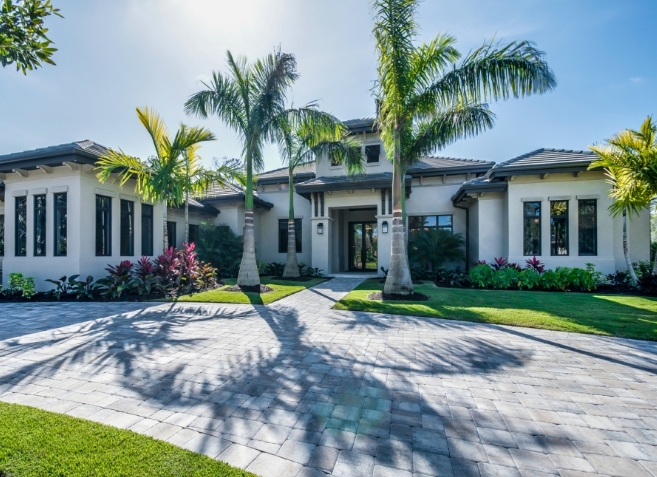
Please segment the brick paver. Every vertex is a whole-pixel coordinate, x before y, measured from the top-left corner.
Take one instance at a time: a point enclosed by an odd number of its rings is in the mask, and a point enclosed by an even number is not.
[[[115,303],[3,304],[0,319],[0,399],[59,412],[139,432],[265,475],[304,476],[336,475],[413,476],[657,476],[657,343],[451,321],[336,311],[330,307],[360,280],[337,278],[268,306]]]

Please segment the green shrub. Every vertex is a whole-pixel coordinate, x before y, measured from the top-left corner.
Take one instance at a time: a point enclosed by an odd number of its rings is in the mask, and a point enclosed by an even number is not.
[[[544,290],[556,290],[560,289],[559,284],[559,278],[557,274],[554,270],[545,270],[540,276],[539,287]]]
[[[195,243],[198,256],[201,261],[208,263],[217,268],[218,279],[225,278],[236,277],[238,273],[243,251],[243,237],[235,234],[229,226],[225,225],[216,225],[203,222],[199,230],[199,236]]]
[[[578,268],[569,269],[567,280],[567,287],[570,289],[582,291],[591,291],[596,289],[597,285],[595,276],[591,271]]]
[[[436,271],[446,262],[462,261],[465,257],[465,239],[463,235],[459,233],[453,233],[442,230],[423,230],[413,234],[408,246],[409,259],[412,264],[416,264],[420,269]],[[424,278],[433,280],[433,277],[429,278]]]
[[[520,272],[518,283],[518,288],[522,290],[524,289],[529,290],[536,289],[540,287],[540,282],[541,276],[534,268],[528,268]]]
[[[21,296],[26,299],[30,299],[36,294],[34,278],[32,277],[26,277],[21,273],[9,273],[9,279],[8,288],[4,289],[3,292],[6,296],[15,297]]]
[[[469,274],[473,285],[478,288],[488,288],[492,286],[493,282],[494,272],[489,266],[484,264],[479,264],[470,269]]]
[[[495,271],[493,277],[493,288],[498,289],[504,290],[513,289],[517,288],[520,280],[520,272],[516,268],[508,267]]]

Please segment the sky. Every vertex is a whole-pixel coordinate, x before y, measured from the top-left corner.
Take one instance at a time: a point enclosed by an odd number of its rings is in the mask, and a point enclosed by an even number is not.
[[[184,115],[183,106],[188,97],[201,89],[214,70],[225,71],[226,50],[253,60],[279,48],[296,56],[300,76],[288,99],[297,106],[316,99],[322,108],[343,120],[374,116],[375,106],[371,91],[376,74],[372,12],[369,0],[52,0],[65,18],[48,18],[47,25],[58,50],[53,58],[57,64],[24,75],[9,67],[0,69],[0,155],[86,139],[144,158],[152,153],[152,143],[134,113],[137,106],[149,106],[159,112],[173,133],[180,123],[207,126],[218,138],[199,151],[208,167],[214,158],[239,157],[242,149],[235,134],[214,117],[204,120]],[[456,47],[465,54],[488,40],[531,40],[543,51],[560,84],[552,93],[490,104],[497,117],[495,127],[475,138],[457,142],[435,155],[501,161],[544,147],[582,150],[625,128],[637,128],[648,115],[657,114],[657,27],[657,0],[425,0],[420,4],[418,44],[445,32],[457,37]],[[264,157],[267,170],[282,166],[276,147],[269,146]]]

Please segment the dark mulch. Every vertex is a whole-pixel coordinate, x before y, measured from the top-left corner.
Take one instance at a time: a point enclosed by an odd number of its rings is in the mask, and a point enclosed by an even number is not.
[[[226,288],[222,291],[234,292],[255,293],[259,293],[261,294],[275,291],[273,289],[265,285],[261,285],[251,286],[242,286],[236,285]]]
[[[367,299],[373,300],[396,301],[428,301],[429,297],[424,294],[415,292],[410,295],[390,294],[386,294],[382,292],[376,292],[369,295]]]

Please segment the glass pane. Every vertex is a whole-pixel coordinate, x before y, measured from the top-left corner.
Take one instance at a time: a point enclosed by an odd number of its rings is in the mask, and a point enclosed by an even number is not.
[[[597,255],[597,200],[583,200],[578,203],[579,209],[579,255],[589,255],[587,256]]]
[[[278,235],[278,249],[279,253],[287,253],[287,240],[288,234],[287,230],[288,226],[288,221],[283,219],[279,220]]]
[[[67,193],[54,194],[54,256],[66,256],[67,252]]]
[[[352,265],[351,263],[353,269],[363,269],[363,229],[362,224],[353,224],[352,227]]]
[[[426,227],[435,227],[436,225],[436,216],[429,216],[425,217],[421,217],[423,218],[423,226]]]
[[[146,204],[141,204],[142,216],[142,245],[141,254],[147,256],[153,256],[153,206]]]
[[[365,269],[372,270],[377,270],[378,258],[378,248],[377,223],[369,223],[365,225]]]
[[[541,202],[525,202],[523,208],[524,215],[523,228],[523,254],[526,256],[537,256],[541,255],[541,222],[540,218],[541,206]]]
[[[5,232],[5,217],[4,215],[0,215],[0,256],[4,256]]]
[[[540,202],[525,202],[524,205],[524,215],[527,216],[536,216],[536,217],[540,216]]]
[[[176,248],[177,245],[176,240],[177,233],[176,226],[176,222],[171,221],[167,221],[167,233],[168,247],[171,248],[171,247]]]
[[[134,202],[126,200],[121,200],[121,218],[120,241],[120,252],[122,256],[130,256],[134,255]]]
[[[452,217],[451,215],[447,215],[445,216],[439,216],[438,219],[438,225],[441,227],[451,227],[452,225]]]
[[[554,201],[550,203],[551,214],[550,229],[551,251],[551,255],[556,256],[564,256],[569,254],[568,249],[568,201]]]
[[[96,195],[96,256],[111,256],[111,197]]]
[[[17,197],[15,200],[15,256],[26,256],[27,240],[26,242],[27,222],[27,197]]]
[[[296,252],[301,254],[302,250],[302,219],[295,219],[295,238]]]
[[[46,195],[39,195],[34,197],[34,256],[46,256],[46,251]]]

